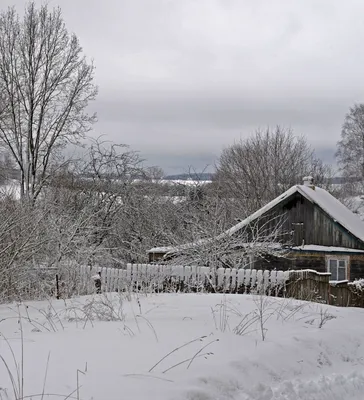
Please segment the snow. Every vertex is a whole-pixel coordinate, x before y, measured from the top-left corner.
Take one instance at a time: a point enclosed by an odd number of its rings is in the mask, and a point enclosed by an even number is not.
[[[336,286],[342,284],[346,284],[350,282],[347,280],[330,280],[329,282],[332,286]]]
[[[56,395],[68,395],[72,398],[103,400],[131,399],[136,400],[217,400],[362,400],[364,387],[364,340],[363,309],[342,308],[283,299],[244,295],[182,294],[164,294],[143,296],[131,294],[122,298],[115,294],[48,302],[31,302],[19,305],[12,304],[0,306],[0,331],[7,340],[0,340],[0,354],[15,376],[14,386],[19,385],[9,345],[24,372],[24,397],[56,399]],[[15,399],[8,373],[0,359],[0,399]],[[261,309],[266,319],[264,325],[264,342],[258,323],[253,320]],[[22,346],[24,353],[23,366],[20,361]],[[250,327],[244,327],[244,321],[250,321]],[[19,324],[19,313],[24,317]]]
[[[303,277],[305,273],[312,273],[316,275],[323,276],[327,276],[332,274],[329,272],[319,272],[315,270],[311,269],[304,269],[300,270],[292,270],[287,272],[298,273],[303,274]]]
[[[212,239],[214,238],[209,238],[207,239],[202,239],[195,241],[197,242],[183,244],[179,246],[167,246],[155,247],[149,250],[148,253],[168,253],[178,251],[185,249],[189,249],[193,247],[207,245],[205,244],[211,243],[218,238]]]
[[[356,290],[363,291],[364,287],[364,279],[358,279],[352,282],[349,282],[348,284],[356,289]]]
[[[290,249],[294,250],[305,251],[319,252],[323,252],[328,253],[328,252],[347,253],[364,253],[364,250],[353,249],[349,248],[330,246],[310,245],[306,245],[302,246],[295,246]]]
[[[218,235],[215,239],[211,238],[207,239],[201,239],[195,242],[182,245],[178,246],[179,247],[167,246],[155,247],[149,250],[148,253],[169,253],[174,252],[178,250],[180,251],[185,249],[189,249],[193,247],[199,246],[203,246],[214,242],[215,240],[219,240],[223,238],[224,233],[223,235]],[[238,242],[233,244],[233,248],[234,247],[256,248],[261,247],[273,249],[282,249],[282,243],[271,242],[267,243],[268,242],[256,242],[252,243],[244,242]]]
[[[163,179],[159,181],[159,182],[163,184],[175,185],[190,186],[200,186],[209,184],[213,181],[209,180],[195,180],[189,179],[185,180],[179,179],[169,180],[171,179]]]
[[[172,246],[163,246],[159,247],[155,247],[149,250],[148,253],[166,253],[173,250],[175,248]]]
[[[96,274],[92,276],[91,275],[91,280],[92,278],[95,282],[95,280],[100,280],[101,278],[101,273],[97,273],[99,274]]]

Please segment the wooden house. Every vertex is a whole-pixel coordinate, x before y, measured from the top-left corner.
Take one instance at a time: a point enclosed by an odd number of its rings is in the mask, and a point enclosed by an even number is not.
[[[278,216],[282,216],[280,223],[281,239],[279,244],[286,253],[284,257],[263,257],[254,259],[254,269],[277,269],[281,270],[296,269],[311,269],[321,272],[331,272],[331,281],[352,280],[364,278],[364,222],[355,214],[328,192],[321,188],[314,186],[312,177],[304,178],[304,184],[294,186],[259,210],[247,218],[220,235],[221,237],[236,236],[253,224],[263,226],[267,230],[272,231],[277,228]],[[149,262],[155,262],[173,255],[179,250],[173,247],[157,247],[149,250]],[[203,245],[203,241],[183,246],[184,248]]]

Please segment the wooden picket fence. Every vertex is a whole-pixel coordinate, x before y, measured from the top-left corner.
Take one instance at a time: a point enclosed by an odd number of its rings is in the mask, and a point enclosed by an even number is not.
[[[142,292],[146,293],[163,292],[196,292],[219,293],[262,294],[273,296],[288,297],[302,300],[318,302],[338,306],[364,307],[364,281],[352,283],[344,282],[330,283],[330,273],[319,273],[313,270],[279,271],[219,268],[147,264],[128,264],[125,269],[103,268],[66,264],[57,269],[44,266],[34,269],[27,270],[23,280],[24,284],[17,284],[15,292],[3,287],[2,294],[0,301],[6,301],[48,298],[49,296],[59,298],[69,298],[75,295],[90,295],[96,292],[95,282],[93,278],[100,270],[101,276],[101,292]]]
[[[364,308],[364,288],[360,288],[359,286],[347,281],[339,282],[330,282],[331,274],[329,273],[319,273],[313,270],[303,270],[299,271],[289,271],[289,278],[286,284],[286,289],[285,296],[297,299],[318,302],[331,305],[345,307],[359,307]]]
[[[159,265],[153,264],[128,264],[126,269],[101,268],[85,266],[81,266],[78,277],[72,276],[72,284],[78,295],[91,294],[95,292],[94,277],[100,270],[101,274],[102,292],[145,291],[170,292],[180,291],[185,292],[213,292],[236,293],[267,292],[277,295],[284,290],[289,277],[289,271],[271,271],[235,269],[200,267]]]
[[[291,271],[236,269],[184,266],[145,264],[128,264],[126,269],[101,268],[85,266],[80,266],[78,273],[72,272],[71,285],[61,278],[61,288],[68,289],[67,297],[74,294],[83,295],[95,293],[95,286],[93,278],[100,270],[102,292],[178,292],[247,293],[254,293],[278,296],[290,297],[301,300],[311,301],[340,306],[346,306],[364,307],[364,291],[359,290],[356,286],[346,282],[334,285],[330,283],[330,273],[319,273],[313,270]]]

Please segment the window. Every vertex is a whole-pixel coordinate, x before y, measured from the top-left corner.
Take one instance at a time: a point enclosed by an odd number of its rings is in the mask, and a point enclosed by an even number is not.
[[[329,258],[328,260],[327,271],[331,273],[331,277],[330,280],[340,281],[349,279],[347,277],[347,270],[348,260],[344,258],[335,259],[333,258]]]

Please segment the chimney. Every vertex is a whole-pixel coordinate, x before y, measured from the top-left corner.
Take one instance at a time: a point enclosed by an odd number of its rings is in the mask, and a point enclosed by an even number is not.
[[[311,176],[307,176],[303,178],[303,182],[304,186],[307,186],[314,190],[315,190],[314,182],[314,178]]]

